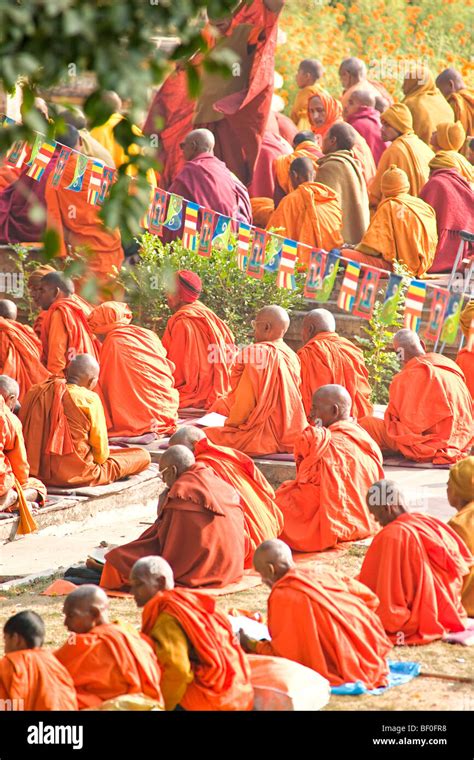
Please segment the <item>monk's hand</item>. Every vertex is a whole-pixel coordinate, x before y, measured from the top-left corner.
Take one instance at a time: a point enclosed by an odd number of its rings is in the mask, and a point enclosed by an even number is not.
[[[314,426],[318,428],[322,428],[323,426],[323,422],[321,418],[316,418],[314,421]]]
[[[255,642],[245,633],[243,629],[239,629],[238,635],[241,647],[247,652],[252,652],[255,648]]]

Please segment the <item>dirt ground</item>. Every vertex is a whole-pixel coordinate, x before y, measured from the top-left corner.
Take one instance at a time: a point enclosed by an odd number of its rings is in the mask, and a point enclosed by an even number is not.
[[[435,679],[421,676],[405,685],[391,689],[379,696],[365,696],[351,697],[333,696],[325,710],[365,710],[369,711],[386,710],[390,711],[403,710],[474,710],[474,685],[448,680]],[[66,633],[63,623],[62,606],[65,598],[40,596],[40,592],[50,584],[50,579],[30,586],[0,593],[0,625],[10,616],[23,609],[33,609],[45,619],[47,632],[46,647],[54,648],[63,643]],[[397,647],[392,650],[391,660],[420,661],[423,671],[450,676],[471,677],[474,672],[474,648],[437,642],[420,647]],[[217,605],[223,612],[233,607],[266,613],[266,602],[269,591],[262,585],[252,589],[228,595],[217,597]],[[348,553],[329,563],[349,575],[357,575],[366,549],[360,546],[352,546]],[[111,599],[111,615],[113,619],[122,619],[140,626],[140,613],[135,606],[133,599]],[[3,650],[0,642],[0,655]]]

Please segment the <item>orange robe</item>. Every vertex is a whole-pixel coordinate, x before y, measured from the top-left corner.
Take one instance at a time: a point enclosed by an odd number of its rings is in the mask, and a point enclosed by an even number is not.
[[[456,358],[456,363],[464,373],[466,384],[471,395],[474,405],[474,345],[473,350],[469,350],[467,347],[460,350]]]
[[[453,111],[442,94],[435,85],[431,72],[426,72],[425,83],[417,86],[414,82],[414,90],[405,96],[403,102],[409,109],[412,115],[414,132],[429,146],[431,136],[436,129],[438,124],[447,122],[454,123]]]
[[[327,428],[307,427],[295,444],[295,457],[297,469],[296,479],[282,483],[276,493],[276,501],[284,515],[284,526],[281,538],[294,550],[312,552],[328,549],[341,542],[363,539],[375,533],[375,526],[370,516],[365,499],[368,488],[375,482],[384,477],[381,451],[367,433],[353,420],[338,421]]]
[[[370,590],[354,579],[337,574],[332,570],[320,571],[296,568],[289,571],[273,585],[268,601],[268,626],[272,641],[257,643],[256,650],[258,654],[284,657],[313,669],[335,686],[360,680],[369,689],[387,685],[388,666],[386,657],[391,649],[391,645],[375,612],[378,600]]]
[[[391,165],[395,165],[406,172],[410,185],[409,193],[413,196],[418,196],[421,190],[428,180],[430,172],[429,163],[434,157],[434,151],[414,134],[413,130],[408,130],[390,144],[383,153],[378,164],[375,176],[369,185],[369,199],[371,206],[376,207],[382,199],[381,181],[384,173],[389,169]]]
[[[470,138],[474,136],[474,88],[463,88],[457,92],[449,94],[448,101],[453,110],[455,121],[461,121],[463,127],[466,133],[467,138],[465,146],[459,150],[465,155],[467,154],[467,146]]]
[[[172,567],[176,584],[191,587],[209,586],[214,587],[224,586],[240,580],[243,574],[244,558],[247,552],[243,513],[238,494],[234,489],[218,477],[210,467],[198,462],[179,477],[169,491],[156,521],[136,540],[113,549],[107,553],[100,585],[106,589],[127,588],[130,571],[136,561],[142,557],[153,555],[162,556]]]
[[[474,431],[473,422],[473,404],[462,373],[453,361],[437,353],[429,353],[411,359],[393,379],[389,391],[389,401],[383,421],[369,416],[358,421],[383,450],[399,451],[407,458],[416,461],[438,464],[452,464],[468,456]]]
[[[69,363],[77,354],[87,353],[99,360],[100,343],[92,334],[87,321],[91,308],[79,297],[73,295],[69,297],[60,297],[45,311],[41,324],[41,341],[43,346],[42,361],[51,374],[62,376]]]
[[[370,399],[371,395],[371,390],[368,379],[368,373],[364,360],[363,352],[350,341],[334,332],[320,332],[297,352],[301,363],[301,390],[306,414],[309,414],[312,403],[312,396],[317,389],[328,384],[337,384],[346,388],[353,400],[352,415],[356,418],[371,414],[373,409]]]
[[[217,397],[228,390],[231,367],[235,353],[234,338],[226,324],[203,303],[197,301],[182,306],[168,321],[162,341],[163,345],[167,352],[168,358],[175,366],[174,374],[175,386],[179,393],[181,407],[209,408]]]
[[[275,501],[275,492],[271,486],[251,459],[244,454],[231,448],[218,446],[203,438],[195,444],[194,453],[196,460],[211,467],[216,475],[233,487],[239,493],[243,507],[245,532],[248,539],[248,550],[245,560],[244,567],[252,567],[252,561],[255,550],[263,541],[279,537],[283,527],[283,516]]]
[[[241,351],[232,370],[230,393],[217,401],[212,410],[228,416],[223,428],[207,428],[206,433],[211,442],[237,449],[251,456],[292,451],[295,440],[307,424],[300,392],[300,364],[297,356],[281,339],[273,342],[263,342],[251,345]]]
[[[312,247],[322,248],[328,251],[343,244],[342,230],[342,214],[337,195],[334,191],[326,186],[316,182],[304,182],[296,189],[283,198],[269,219],[267,229],[273,228],[277,233]],[[299,247],[298,254],[299,263],[308,266],[310,252],[309,248]]]
[[[47,491],[45,485],[34,477],[30,477],[30,469],[23,434],[22,425],[18,417],[9,410],[1,397],[1,408],[2,424],[0,434],[3,452],[3,470],[0,476],[0,495],[4,495],[11,487],[18,492],[19,488],[37,490],[39,494],[39,503],[44,504]],[[13,510],[17,509],[18,504],[14,504]]]
[[[80,709],[97,707],[105,701],[120,696],[130,694],[142,694],[157,701],[163,707],[163,701],[160,689],[161,672],[149,639],[135,630],[131,625],[118,622],[98,625],[85,634],[71,633],[65,644],[54,653],[56,657],[68,671],[74,682]]]
[[[309,158],[313,163],[315,171],[317,171],[318,165],[318,159],[322,157],[322,153],[315,142],[311,140],[304,140],[296,146],[293,152],[289,155],[282,155],[275,159],[273,164],[275,173],[276,181],[279,187],[286,194],[294,190],[291,182],[290,173],[290,166],[295,159],[300,157]]]
[[[66,669],[57,660],[51,651],[40,648],[35,648],[11,652],[0,659],[0,712],[2,708],[1,704],[3,700],[21,700],[22,707],[15,708],[27,711],[74,711],[78,709],[76,693],[73,680]]]
[[[314,95],[318,94],[318,90],[323,90],[316,84],[300,88],[296,96],[291,110],[290,117],[297,127],[298,131],[307,131],[311,130],[311,125],[308,114],[308,107],[309,101]]]
[[[17,381],[20,389],[19,401],[22,402],[25,394],[32,385],[45,381],[49,375],[48,371],[41,363],[40,359],[42,347],[41,342],[30,327],[13,320],[0,317],[0,374],[5,374]]]
[[[85,400],[83,407],[77,405],[72,394],[77,392],[78,386],[68,386],[63,378],[52,378],[42,384],[32,387],[28,393],[21,409],[21,418],[24,428],[24,436],[31,472],[48,485],[60,487],[74,487],[104,485],[145,470],[150,465],[150,454],[143,449],[135,448],[109,451],[105,418],[99,397],[94,392],[83,388],[78,389]],[[97,417],[100,427],[96,427],[96,420],[92,418],[89,406]]]
[[[184,632],[192,650],[193,680],[188,686],[180,704],[186,710],[224,711],[251,710],[253,705],[253,688],[250,681],[250,667],[226,617],[215,609],[215,601],[203,594],[182,589],[158,592],[143,608],[142,619],[142,630],[145,634],[150,635],[158,617],[163,614],[168,614],[175,618]]]
[[[413,513],[405,513],[386,525],[373,540],[364,559],[359,577],[360,581],[373,590],[380,600],[377,612],[387,633],[393,642],[399,645],[428,643],[442,637],[446,631],[456,632],[464,630],[467,616],[461,604],[461,595],[464,576],[468,575],[471,555],[463,541],[451,528],[429,515]]]

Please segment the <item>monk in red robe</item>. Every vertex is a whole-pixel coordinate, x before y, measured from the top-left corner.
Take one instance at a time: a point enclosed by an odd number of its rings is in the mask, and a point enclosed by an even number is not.
[[[225,323],[206,306],[198,300],[202,290],[202,281],[193,271],[181,270],[175,274],[174,287],[167,292],[167,303],[173,313],[168,321],[162,340],[169,360],[175,365],[174,374],[175,386],[179,393],[181,407],[209,408],[219,395],[227,392],[230,380],[230,369],[236,352],[233,335]]]
[[[364,559],[359,577],[360,581],[373,590],[380,600],[377,613],[390,639],[397,645],[424,644],[442,638],[446,632],[458,632],[464,630],[467,616],[461,602],[463,578],[468,575],[472,557],[466,545],[453,529],[430,515],[407,511],[406,501],[395,482],[382,479],[370,488],[367,495],[367,503],[372,515],[383,528],[373,540]]]
[[[369,417],[359,418],[359,423],[374,439],[383,451],[401,452],[407,459],[422,462],[431,462],[435,464],[453,464],[469,454],[474,431],[472,401],[461,370],[453,361],[437,353],[426,353],[418,335],[411,330],[403,329],[394,335],[393,344],[403,365],[402,369],[392,380],[389,390],[389,402],[383,419]]]
[[[64,605],[65,626],[71,634],[64,645],[55,652],[56,659],[66,668],[73,680],[77,695],[79,709],[99,707],[103,702],[130,694],[140,695],[154,701],[156,709],[163,709],[163,700],[160,688],[160,669],[152,648],[151,641],[129,624],[120,622],[110,622],[108,611],[109,601],[105,593],[98,586],[84,585],[67,595]]]
[[[174,366],[166,357],[166,352],[159,338],[152,331],[136,325],[131,325],[132,313],[127,304],[113,301],[108,301],[95,308],[87,320],[93,333],[102,339],[99,383],[97,391],[103,401],[109,437],[131,437],[153,432],[158,436],[171,435],[175,430],[178,417],[179,395],[174,386],[173,372]]]
[[[325,385],[314,393],[310,417],[314,425],[306,428],[295,443],[296,479],[283,482],[276,491],[276,501],[283,513],[284,523],[282,538],[293,550],[310,552],[327,550],[342,542],[364,539],[376,531],[367,508],[364,495],[374,480],[383,476],[381,451],[366,432],[350,416],[352,401],[346,389],[338,385]]]
[[[250,666],[233,632],[227,617],[215,609],[215,601],[207,595],[175,587],[172,569],[168,563],[160,557],[149,556],[137,561],[131,571],[131,587],[138,607],[142,609],[142,632],[151,638],[162,672],[161,687],[167,711],[172,710],[178,705],[185,710],[221,711],[252,710],[253,690],[250,680]]]
[[[97,384],[99,376],[99,366],[94,358],[86,354],[79,354],[71,362],[66,371],[66,378],[53,377],[42,384],[32,387],[27,394],[21,410],[25,442],[32,474],[49,485],[64,488],[105,485],[146,470],[150,463],[150,454],[142,448],[130,448],[110,451],[105,416],[100,398],[93,390]]]
[[[252,456],[282,452],[291,453],[296,439],[306,425],[304,410],[300,390],[300,366],[299,359],[283,340],[290,323],[287,312],[277,305],[266,306],[258,312],[254,323],[255,343],[243,349],[239,354],[232,371],[230,392],[217,400],[211,410],[227,416],[224,427],[211,427],[206,430],[209,441],[222,446],[229,446]]]
[[[116,548],[107,553],[100,586],[109,589],[128,589],[131,567],[140,558],[150,555],[161,555],[173,568],[177,584],[190,587],[221,587],[239,581],[243,575],[244,558],[248,550],[245,537],[243,512],[238,493],[232,487],[216,476],[212,469],[201,463],[197,463],[191,451],[183,446],[172,446],[165,451],[160,460],[159,466],[166,488],[159,500],[157,521],[136,540]]]
[[[372,413],[371,390],[362,350],[357,347],[349,340],[337,334],[335,319],[330,311],[318,308],[310,311],[304,316],[302,328],[303,347],[297,351],[301,364],[301,391],[306,414],[310,412],[314,392],[321,386],[333,384],[345,387],[352,398],[352,417],[359,418]]]
[[[30,327],[17,321],[17,308],[14,302],[6,299],[0,301],[0,373],[7,375],[17,381],[20,391],[20,401],[22,401],[27,390],[34,384],[43,382],[50,374],[41,362],[41,353],[42,349],[41,342]]]
[[[240,643],[248,651],[263,655],[284,657],[311,668],[328,680],[332,687],[359,680],[369,689],[388,685],[388,664],[386,658],[391,649],[391,645],[375,612],[378,600],[368,588],[357,581],[328,569],[318,571],[296,568],[290,549],[282,540],[265,541],[256,551],[254,560],[255,568],[271,591],[268,601],[268,625],[271,641],[254,641],[240,631]]]
[[[216,445],[210,442],[202,429],[191,425],[184,425],[170,438],[170,445],[185,445],[193,452],[196,460],[212,468],[217,476],[229,484],[239,493],[243,507],[245,532],[248,540],[248,549],[244,564],[245,569],[251,567],[254,551],[264,540],[279,537],[283,527],[283,515],[275,501],[275,492],[250,457],[234,449]]]
[[[355,89],[349,96],[343,110],[344,119],[349,124],[365,139],[372,153],[376,167],[380,159],[388,144],[383,141],[381,134],[381,129],[382,125],[379,112],[375,107],[375,96],[370,90],[364,89]]]
[[[3,628],[5,647],[5,654],[0,659],[0,711],[8,709],[22,711],[74,711],[78,709],[76,693],[73,681],[66,668],[58,662],[51,651],[43,648],[45,636],[45,626],[43,620],[36,612],[24,610],[9,618]]]
[[[58,272],[51,272],[43,277],[40,284],[40,290],[38,298],[42,309],[46,312],[41,322],[41,341],[43,346],[42,361],[51,374],[63,376],[70,361],[78,354],[88,353],[98,359],[100,348],[99,341],[93,335],[87,320],[93,308],[75,295],[73,281]]]
[[[273,198],[275,189],[275,181],[274,162],[280,157],[292,154],[292,145],[279,134],[278,125],[272,113],[264,133],[261,147],[254,170],[253,178],[249,188],[249,193],[250,197],[262,197]]]
[[[467,386],[472,398],[474,405],[474,300],[472,300],[465,308],[461,314],[460,321],[462,331],[466,341],[465,347],[461,348],[456,358],[456,362],[463,372]]]

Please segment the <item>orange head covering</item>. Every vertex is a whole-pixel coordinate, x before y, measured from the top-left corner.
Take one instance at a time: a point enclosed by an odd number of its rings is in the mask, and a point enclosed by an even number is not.
[[[408,177],[405,171],[393,164],[383,174],[381,182],[381,189],[384,196],[389,197],[396,196],[404,193],[408,193],[410,186]]]
[[[128,305],[125,303],[114,301],[108,301],[94,308],[88,319],[89,326],[94,334],[99,335],[104,335],[116,328],[130,324],[132,317],[132,313]]]
[[[469,337],[471,330],[474,330],[474,300],[471,300],[465,308],[461,313],[460,318],[460,323],[462,331],[465,337]]]
[[[437,125],[436,130],[436,140],[439,146],[443,150],[449,150],[458,151],[463,145],[466,139],[466,133],[461,122],[457,120],[454,124],[445,122]]]
[[[403,134],[413,130],[413,120],[412,115],[408,107],[401,103],[395,103],[384,111],[381,115],[381,120],[397,131]]]
[[[410,67],[404,79],[403,86],[403,91],[406,97],[407,96],[419,95],[429,93],[435,93],[439,92],[436,86],[434,77],[428,66],[421,64],[415,64]]]
[[[186,303],[191,303],[197,300],[202,292],[202,282],[199,276],[195,273],[189,270],[179,270],[176,274],[176,288],[177,294],[181,302]]]
[[[43,265],[32,271],[29,275],[28,282],[28,287],[31,288],[38,287],[41,279],[49,273],[57,271],[56,269],[49,265]]]
[[[474,456],[470,456],[458,462],[450,468],[449,477],[449,481],[454,488],[458,496],[467,502],[473,501],[474,487]]]
[[[315,86],[313,96],[312,94],[308,101],[308,117],[311,124],[311,129],[314,133],[322,136],[330,129],[333,124],[342,120],[342,104],[326,91],[319,87]],[[312,97],[317,96],[320,98],[326,114],[326,116],[324,124],[316,126],[311,123],[311,119],[309,113],[309,104]]]

